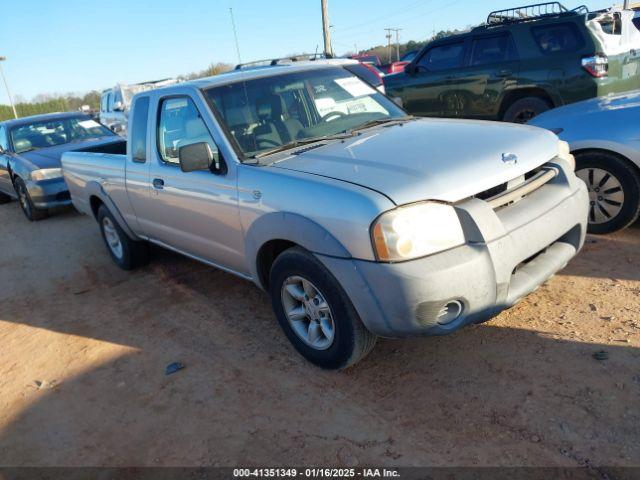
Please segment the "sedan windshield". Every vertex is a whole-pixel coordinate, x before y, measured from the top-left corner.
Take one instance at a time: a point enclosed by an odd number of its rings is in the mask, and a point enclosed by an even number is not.
[[[317,139],[321,139],[349,132],[366,125],[372,125],[406,117],[406,113],[387,98],[369,85],[343,68],[326,68],[237,82],[205,90],[205,94],[245,158],[262,156],[270,151],[280,151],[287,146],[296,146]]]
[[[96,138],[115,135],[112,131],[95,121],[87,117],[71,117],[45,121],[36,122],[17,126],[11,130],[11,138],[15,153],[21,153],[42,148],[53,147],[69,143],[83,141]]]

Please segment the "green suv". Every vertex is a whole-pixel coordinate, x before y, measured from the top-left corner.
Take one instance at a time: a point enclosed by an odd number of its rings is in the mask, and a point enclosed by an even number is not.
[[[403,72],[385,77],[384,81],[387,95],[400,100],[407,111],[415,115],[500,120],[522,123],[551,108],[606,94],[640,88],[640,33],[633,24],[633,12],[618,10],[591,12],[584,6],[570,11],[556,1],[492,12],[485,24],[466,33],[435,41],[425,46]]]

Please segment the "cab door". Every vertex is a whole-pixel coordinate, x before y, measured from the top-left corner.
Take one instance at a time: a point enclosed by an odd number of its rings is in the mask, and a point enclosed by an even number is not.
[[[209,109],[199,96],[189,93],[162,97],[155,104],[157,111],[153,117],[157,123],[151,157],[150,173],[151,191],[149,206],[144,212],[145,222],[144,229],[152,240],[189,255],[241,274],[248,274],[247,267],[244,257],[244,239],[239,217],[238,205],[237,170],[234,162],[225,162],[212,132],[220,139],[221,134],[211,115],[203,115]],[[216,173],[205,171],[183,172],[180,167],[178,154],[181,147],[200,142],[208,143],[216,159],[227,167]]]
[[[467,65],[459,72],[457,83],[465,102],[461,107],[461,115],[468,118],[491,119],[498,119],[501,104],[506,92],[517,86],[520,64],[514,41],[510,33],[506,33],[476,37],[472,39],[469,51]]]
[[[455,84],[458,73],[463,64],[467,42],[463,39],[438,44],[426,49],[412,66],[412,72],[407,75],[407,83],[404,87],[405,93],[403,97],[404,107],[412,114],[422,116],[451,116],[451,106],[447,103],[451,101],[451,94],[455,89]]]

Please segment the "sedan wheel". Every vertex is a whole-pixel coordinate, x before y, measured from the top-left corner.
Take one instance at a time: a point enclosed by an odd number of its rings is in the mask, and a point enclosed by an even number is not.
[[[622,210],[625,198],[624,191],[619,179],[609,172],[599,168],[590,168],[581,170],[575,174],[586,183],[589,191],[590,205],[589,218],[589,222],[596,225],[605,223],[618,216]]]
[[[586,151],[576,153],[576,175],[586,183],[589,193],[589,200],[588,229],[590,233],[599,234],[608,234],[625,228],[635,222],[640,214],[640,174],[630,162],[615,154],[604,151]]]

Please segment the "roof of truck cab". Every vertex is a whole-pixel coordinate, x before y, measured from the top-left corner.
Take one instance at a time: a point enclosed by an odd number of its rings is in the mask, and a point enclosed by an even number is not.
[[[243,70],[234,70],[217,75],[194,80],[157,89],[158,92],[183,86],[190,86],[201,89],[220,86],[241,81],[246,81],[255,79],[314,70],[332,68],[340,68],[339,64],[315,63],[315,61],[305,61],[303,62],[293,62],[290,64],[281,64],[274,66],[268,66]]]
[[[12,119],[0,122],[0,125],[8,128],[30,124],[36,122],[50,121],[70,118],[83,117],[90,118],[89,116],[81,112],[55,112],[57,113],[42,114],[23,117],[16,119]]]

